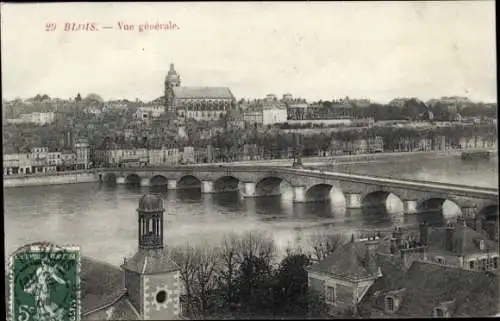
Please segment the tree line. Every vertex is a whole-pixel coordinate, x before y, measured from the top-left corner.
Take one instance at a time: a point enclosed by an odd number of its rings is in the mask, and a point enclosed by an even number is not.
[[[325,231],[311,235],[308,240],[308,251],[300,249],[293,250],[289,249],[281,260],[277,253],[277,247],[272,239],[260,233],[246,233],[241,236],[229,235],[217,246],[195,246],[187,243],[183,246],[171,248],[170,254],[180,267],[180,277],[185,291],[182,297],[183,313],[190,318],[197,319],[237,318],[265,316],[298,317],[311,316],[315,317],[324,316],[326,311],[324,300],[319,294],[308,291],[308,277],[305,268],[314,262],[323,259],[345,243],[345,238],[341,235]]]

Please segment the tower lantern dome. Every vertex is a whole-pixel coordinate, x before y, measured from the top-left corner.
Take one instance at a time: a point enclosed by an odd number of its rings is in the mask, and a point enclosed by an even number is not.
[[[163,212],[165,211],[163,207],[163,201],[160,197],[156,195],[148,194],[149,195],[144,195],[139,201],[139,206],[137,210],[141,212]]]
[[[144,195],[139,201],[139,205],[137,209],[138,215],[138,227],[139,231],[138,238],[139,238],[138,243],[140,249],[159,249],[163,248],[163,212],[164,214],[163,201],[159,195]]]

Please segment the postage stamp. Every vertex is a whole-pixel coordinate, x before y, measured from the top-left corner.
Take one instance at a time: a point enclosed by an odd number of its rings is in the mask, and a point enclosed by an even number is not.
[[[9,283],[10,288],[9,307],[9,320],[16,321],[79,321],[81,309],[80,276],[81,263],[80,250],[78,246],[59,246],[48,243],[33,243],[22,247],[11,255],[9,265]]]

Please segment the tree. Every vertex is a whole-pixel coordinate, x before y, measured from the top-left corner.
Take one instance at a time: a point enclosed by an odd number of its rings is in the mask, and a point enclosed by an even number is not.
[[[345,243],[345,238],[340,234],[332,233],[328,233],[325,231],[320,232],[313,233],[309,238],[309,242],[312,251],[311,255],[314,260],[318,261],[322,260],[332,253],[343,244]]]
[[[219,262],[219,257],[216,249],[206,247],[199,248],[195,251],[193,263],[194,267],[194,287],[193,291],[198,298],[200,303],[200,314],[204,317],[209,310],[211,298],[215,291],[217,283],[216,280],[216,273]]]
[[[276,248],[273,240],[260,233],[247,233],[242,236],[228,235],[223,242],[218,252],[220,256],[220,269],[218,272],[218,281],[220,297],[221,302],[219,308],[224,311],[244,311],[248,313],[259,313],[263,311],[261,307],[271,308],[266,301],[272,302],[273,266]]]
[[[195,248],[188,243],[187,242],[184,248],[171,248],[171,255],[175,262],[179,265],[180,271],[180,278],[183,284],[186,291],[187,307],[190,313],[193,309],[193,289],[195,277],[196,270],[195,263],[196,262],[195,255]]]
[[[308,307],[307,297],[308,283],[308,275],[305,269],[311,262],[310,257],[302,253],[294,253],[290,251],[287,251],[287,255],[281,262],[276,274],[277,280],[276,287],[278,291],[274,291],[277,295],[274,300],[276,309],[278,313],[306,314]]]
[[[82,99],[80,93],[78,93],[75,99],[77,103],[78,102],[81,102]]]
[[[239,248],[239,239],[234,235],[228,235],[223,241],[220,247],[219,253],[220,257],[220,270],[218,274],[218,279],[219,287],[222,298],[222,304],[228,307],[236,303],[236,274],[240,263]]]
[[[272,311],[274,303],[273,296],[273,269],[271,264],[263,257],[259,257],[254,255],[250,255],[244,259],[240,266],[237,280],[238,290],[238,297],[242,312],[253,314],[253,315],[266,314]]]

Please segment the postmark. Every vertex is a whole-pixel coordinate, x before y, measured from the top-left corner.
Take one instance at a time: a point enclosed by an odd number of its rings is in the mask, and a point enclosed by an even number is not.
[[[81,312],[80,274],[81,264],[80,250],[78,246],[59,246],[44,242],[39,242],[23,246],[11,255],[9,262],[9,284],[10,288],[9,305],[9,314],[8,319],[14,321],[79,321]]]

